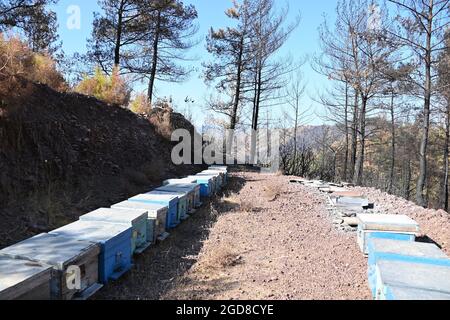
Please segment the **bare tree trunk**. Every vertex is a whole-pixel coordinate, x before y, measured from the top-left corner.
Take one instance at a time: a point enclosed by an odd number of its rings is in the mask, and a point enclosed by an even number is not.
[[[450,134],[450,103],[447,103],[447,107],[446,114],[445,142],[443,156],[443,160],[444,166],[443,170],[442,189],[441,187],[442,192],[441,197],[440,204],[443,209],[448,212],[449,208],[449,156]]]
[[[348,166],[349,156],[349,133],[348,112],[348,105],[349,107],[348,100],[348,82],[346,82],[345,85],[345,108],[344,112],[345,112],[344,116],[345,134],[345,148],[344,165],[342,177],[343,181],[347,181]]]
[[[394,95],[395,95],[394,91],[392,91],[391,102],[390,110],[391,116],[391,162],[389,179],[387,191],[390,194],[394,193],[393,192],[393,188],[395,171],[395,164],[396,142],[396,135],[395,124]]]
[[[350,165],[351,171],[349,177],[353,178],[355,170],[357,154],[358,138],[357,133],[358,135],[358,130],[359,108],[359,95],[356,89],[355,91],[355,99],[353,108],[353,112],[352,131],[352,135],[351,156],[351,167]]]
[[[123,24],[123,11],[124,1],[121,1],[121,2],[118,13],[118,19],[116,35],[116,40],[114,52],[114,63],[115,67],[118,67],[120,63],[120,53],[122,36]]]
[[[255,88],[254,106],[253,113],[252,125],[251,144],[251,164],[255,164],[257,148],[257,134],[259,119],[260,102],[261,96],[261,87],[262,75],[262,71],[260,66],[258,66],[257,69]]]
[[[356,185],[361,186],[363,181],[364,166],[365,156],[365,139],[366,141],[365,133],[366,135],[365,128],[367,102],[367,98],[364,96],[361,97],[362,102],[361,107],[361,111],[359,117],[360,118],[359,125],[360,126],[359,131],[359,139],[360,141],[358,154],[355,167],[355,173],[353,179],[353,183]]]
[[[419,156],[420,168],[416,191],[416,200],[419,206],[427,207],[427,201],[424,194],[427,178],[427,156],[429,137],[430,115],[430,109],[432,90],[432,75],[431,71],[432,65],[432,40],[433,20],[433,0],[430,0],[431,6],[428,15],[428,23],[426,36],[427,38],[425,58],[425,91],[422,135],[422,140],[420,146]]]
[[[150,77],[148,88],[148,96],[149,104],[152,105],[152,101],[153,97],[154,87],[156,76],[158,60],[158,51],[160,34],[161,22],[161,13],[159,10],[158,14],[156,23],[157,23],[155,30],[154,40],[153,45],[152,67]]]

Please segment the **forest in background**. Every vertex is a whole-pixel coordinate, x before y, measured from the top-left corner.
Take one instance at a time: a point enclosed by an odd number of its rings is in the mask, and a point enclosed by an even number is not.
[[[98,0],[101,11],[95,15],[92,34],[87,44],[87,53],[66,56],[57,34],[58,20],[49,7],[58,0],[0,0],[0,73],[3,78],[1,92],[14,85],[14,78],[23,77],[42,83],[62,92],[75,91],[130,109],[137,113],[148,113],[155,107],[172,108],[171,101],[157,96],[154,89],[156,82],[184,82],[194,72],[189,66],[189,51],[198,44],[197,36],[206,36],[208,56],[202,57],[204,81],[217,92],[204,102],[203,109],[212,113],[210,121],[227,129],[256,130],[262,127],[282,128],[282,167],[285,174],[319,178],[324,180],[352,182],[357,185],[372,186],[403,197],[424,206],[449,209],[450,75],[450,0],[340,0],[336,2],[336,21],[324,18],[318,30],[321,48],[313,57],[280,57],[279,53],[294,30],[301,27],[300,13],[291,21],[287,20],[288,5],[269,0],[234,0],[225,14],[230,24],[218,29],[211,28],[208,35],[198,35],[198,16],[195,6],[175,0]],[[307,63],[329,80],[329,87],[314,94],[314,99],[326,108],[325,126],[317,127],[305,126],[313,115],[304,103],[307,78],[301,68]],[[135,90],[141,83],[147,83],[145,92]],[[275,110],[284,110],[278,120],[274,118]],[[252,136],[251,148],[256,149],[256,136]],[[2,100],[0,110],[7,110]]]

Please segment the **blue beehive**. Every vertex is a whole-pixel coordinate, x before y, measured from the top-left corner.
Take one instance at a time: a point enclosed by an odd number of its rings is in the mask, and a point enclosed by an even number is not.
[[[380,238],[396,240],[415,241],[416,234],[419,233],[419,225],[412,219],[404,215],[366,214],[358,214],[357,217],[359,221],[357,235],[358,244],[362,252],[366,255],[368,254],[368,241],[372,238]]]
[[[188,210],[188,192],[182,191],[171,191],[163,187],[154,190],[146,194],[151,195],[165,195],[174,196],[178,197],[178,201],[177,212],[176,221],[178,225],[182,220],[185,220],[189,217],[187,216]]]
[[[110,208],[121,209],[142,209],[148,211],[147,231],[148,241],[155,243],[157,239],[161,241],[167,238],[169,234],[166,229],[168,212],[168,206],[166,205],[153,203],[135,202],[129,201],[125,201],[114,205]]]
[[[122,209],[124,210],[101,208],[84,215],[79,218],[82,221],[92,221],[114,223],[124,224],[132,227],[131,246],[132,253],[140,254],[146,250],[151,244],[147,239],[147,225],[148,215],[147,211],[140,209],[132,210]]]
[[[164,187],[165,186],[171,186],[175,185],[178,187],[183,188],[189,190],[193,190],[194,194],[194,208],[198,208],[202,206],[201,197],[201,186],[195,181],[198,181],[194,178],[188,179],[190,178],[184,178],[182,179],[170,179],[163,182]]]
[[[223,172],[224,174],[225,185],[226,183],[227,185],[229,178],[228,167],[226,166],[213,165],[208,168],[208,170],[219,171]]]
[[[168,207],[168,213],[166,223],[166,231],[176,227],[181,222],[177,218],[178,211],[178,207],[179,197],[166,194],[142,194],[131,198],[130,197],[129,201],[136,202],[151,203],[156,204],[160,204],[164,205]]]
[[[204,171],[203,171],[199,174],[208,174],[212,175],[217,176],[218,182],[218,186],[220,189],[224,187],[226,183],[226,179],[225,177],[226,175],[224,171],[222,170],[209,169]]]
[[[58,236],[53,234],[41,234],[23,241],[0,251],[0,256],[4,256],[16,259],[20,259],[47,264],[53,267],[51,283],[51,298],[58,300],[87,299],[100,289],[102,286],[99,282],[99,257],[100,249],[99,245],[92,242]],[[73,275],[72,267],[76,267],[80,271],[81,282],[79,287],[71,287],[72,282],[68,281]]]
[[[99,244],[101,248],[99,260],[99,279],[104,284],[111,280],[116,280],[131,268],[132,256],[131,244],[132,228],[130,225],[93,221],[78,221],[51,232],[50,234],[58,236],[86,241]]]
[[[43,263],[31,262],[26,260],[9,258],[10,257],[0,257],[0,300],[51,300],[51,294],[50,283],[51,279],[52,267]]]
[[[190,176],[187,178],[191,178],[196,179],[196,183],[200,185],[201,190],[200,188],[201,197],[211,197],[215,192],[214,177],[212,176]]]
[[[450,295],[450,267],[446,266],[429,264],[406,262],[402,261],[384,260],[378,260],[376,266],[377,279],[376,290],[376,295],[377,299],[400,299],[395,296],[398,288],[407,288],[421,290],[420,296],[415,297],[409,296],[410,300],[425,299],[424,292],[428,292],[430,297],[438,295],[442,297]],[[410,295],[414,293],[410,291]]]
[[[431,291],[433,290],[427,290],[408,287],[396,286],[389,286],[386,290],[386,292],[381,292],[378,300],[391,300],[414,301],[424,301],[429,300],[434,301],[443,300],[450,300],[450,293]]]
[[[165,185],[152,191],[157,193],[161,192],[169,194],[173,194],[179,196],[180,201],[179,204],[179,208],[183,198],[186,200],[184,208],[180,208],[181,212],[181,220],[184,220],[189,217],[187,215],[193,211],[195,207],[195,186],[186,187],[182,187],[177,185]]]
[[[369,249],[368,270],[369,285],[372,291],[373,297],[376,298],[376,287],[377,281],[376,266],[377,262],[382,260],[397,261],[437,265],[450,266],[450,260],[437,246],[433,244],[413,242],[401,241],[386,239],[377,239],[375,238],[370,240],[368,245]]]
[[[205,170],[197,174],[196,176],[212,176],[214,179],[214,193],[216,193],[220,191],[223,185],[223,172]]]

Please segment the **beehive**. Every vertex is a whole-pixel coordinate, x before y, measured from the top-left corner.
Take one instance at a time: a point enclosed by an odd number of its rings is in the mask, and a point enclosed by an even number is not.
[[[52,276],[52,267],[46,264],[19,259],[15,259],[8,257],[0,257],[0,300],[50,300],[51,296],[50,283]]]
[[[103,286],[99,283],[98,273],[100,246],[94,243],[48,234],[41,234],[23,241],[0,251],[0,256],[5,256],[17,259],[22,259],[47,264],[53,267],[51,283],[51,295],[52,299],[62,300],[81,299],[87,299]],[[72,275],[68,269],[70,267],[77,267],[81,272],[81,284],[80,288],[71,288]]]
[[[227,184],[229,179],[228,167],[226,166],[213,165],[208,168],[208,170],[216,171],[220,171],[224,173],[224,180],[225,184]]]
[[[216,180],[216,184],[217,190],[220,190],[225,184],[225,175],[223,171],[211,170],[206,170],[196,175],[211,175],[215,177],[217,181]]]
[[[168,206],[163,204],[126,201],[113,205],[111,208],[118,209],[142,209],[147,211],[148,215],[147,228],[147,232],[148,240],[155,244],[157,239],[162,240],[166,239],[169,235],[166,229],[166,224],[168,212]]]
[[[130,197],[129,201],[134,202],[138,202],[150,204],[160,204],[168,207],[168,212],[166,222],[166,231],[176,227],[180,222],[177,218],[178,212],[178,204],[179,200],[178,196],[175,196],[167,194],[142,194],[131,198]]]
[[[176,196],[178,199],[177,211],[176,220],[177,226],[182,220],[186,220],[188,217],[188,192],[182,191],[170,191],[165,189],[161,187],[161,188],[156,189],[146,194],[151,195],[163,195]]]
[[[186,193],[187,199],[187,209],[188,213],[195,211],[195,208],[199,206],[197,204],[200,200],[200,186],[196,184],[170,184],[156,189],[153,191],[159,191],[171,193],[173,192],[180,193]],[[198,199],[197,196],[197,192],[198,194]]]
[[[202,204],[201,199],[201,185],[196,183],[196,179],[189,179],[185,178],[187,179],[171,179],[164,181],[163,185],[166,186],[170,186],[174,185],[178,187],[188,189],[188,190],[193,189],[194,191],[194,206],[195,208],[199,208]]]
[[[188,178],[196,179],[196,183],[200,185],[200,189],[201,197],[210,197],[215,191],[214,178],[215,180],[214,176],[191,176]]]
[[[425,264],[450,266],[450,260],[437,246],[433,244],[392,240],[386,239],[370,239],[368,246],[369,255],[368,264],[368,272],[369,284],[375,299],[376,295],[376,285],[377,281],[376,266],[377,262],[383,260],[396,261],[400,261]]]
[[[114,209],[101,208],[84,215],[79,218],[82,221],[93,221],[115,223],[124,224],[132,227],[131,246],[132,253],[136,253],[139,254],[146,250],[151,244],[147,239],[147,228],[148,212],[142,209],[131,210],[124,209],[122,210]]]
[[[359,222],[358,227],[358,235],[357,233],[358,244],[362,252],[367,255],[368,253],[368,241],[372,238],[378,238],[408,241],[415,241],[415,237],[419,230],[419,226],[415,221],[404,215],[390,215],[368,214],[358,214],[357,217]]]
[[[393,291],[396,288],[408,288],[420,290],[423,292],[428,292],[432,294],[446,295],[450,295],[450,267],[399,261],[379,260],[376,265],[377,278],[376,291],[376,295],[377,299],[395,299]]]
[[[407,287],[393,286],[389,286],[386,290],[386,292],[381,292],[377,300],[391,300],[414,301],[423,301],[430,300],[435,301],[442,300],[442,301],[446,300],[450,300],[450,293],[437,292],[435,291],[419,289]]]
[[[110,223],[102,221],[78,221],[53,231],[50,234],[62,237],[76,239],[96,243],[100,245],[99,265],[99,279],[101,283],[105,284],[112,280],[116,280],[131,268],[132,256],[132,249],[131,245],[132,229],[131,225],[123,223]]]

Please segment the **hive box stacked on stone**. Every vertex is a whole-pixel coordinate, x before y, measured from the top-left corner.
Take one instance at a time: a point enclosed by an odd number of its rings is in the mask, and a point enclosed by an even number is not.
[[[450,259],[434,244],[403,241],[384,239],[378,239],[374,238],[369,240],[368,249],[369,253],[368,266],[368,271],[369,285],[372,291],[373,297],[376,298],[376,287],[377,281],[376,264],[381,260],[410,262],[433,265],[441,265],[450,267]]]
[[[147,211],[148,215],[147,226],[147,242],[155,243],[158,238],[161,240],[166,239],[169,235],[166,230],[166,224],[168,212],[168,206],[166,205],[153,203],[135,202],[129,201],[125,201],[114,205],[110,207],[116,209],[134,209],[143,210]]]
[[[367,255],[368,253],[368,241],[372,238],[380,238],[396,240],[411,241],[415,241],[415,237],[419,230],[419,225],[412,219],[404,215],[393,215],[371,214],[358,214],[357,217],[359,221],[358,226],[358,233],[357,235],[358,243],[362,252]]]
[[[335,206],[340,207],[346,207],[367,208],[371,207],[368,199],[363,197],[343,197],[339,196],[337,197],[332,197],[333,202]]]
[[[132,256],[132,249],[131,245],[132,229],[131,225],[127,224],[117,224],[98,221],[78,221],[55,230],[50,233],[61,237],[75,239],[92,242],[100,245],[99,266],[99,279],[104,285],[111,280],[116,280],[131,268]]]
[[[50,283],[52,276],[52,267],[46,264],[7,257],[0,256],[0,300],[50,300],[51,296]]]
[[[175,196],[167,194],[163,194],[159,193],[160,194],[143,194],[130,198],[129,201],[134,202],[138,202],[150,204],[158,204],[163,205],[168,207],[168,210],[166,222],[166,231],[176,227],[181,222],[177,219],[178,211],[178,204],[179,200],[178,196]]]
[[[195,194],[194,189],[183,189],[175,187],[170,185],[166,185],[155,189],[151,192],[154,194],[160,193],[165,194],[175,195],[179,197],[179,204],[178,202],[179,211],[178,213],[180,220],[186,220],[188,217],[188,213],[194,210]]]
[[[186,219],[186,217],[188,210],[188,193],[186,192],[173,192],[166,191],[154,190],[152,191],[147,193],[147,195],[158,195],[169,196],[173,196],[178,198],[177,208],[176,219],[176,225],[179,225],[182,220]]]
[[[196,179],[170,179],[165,181],[164,181],[163,185],[166,186],[174,186],[186,189],[193,189],[194,193],[194,208],[198,208],[202,205],[201,200],[201,185],[196,183]]]
[[[201,196],[204,197],[209,197],[213,194],[215,193],[215,177],[213,176],[207,175],[209,176],[190,176],[187,178],[191,178],[196,179],[196,183],[200,184],[201,190],[200,188]]]
[[[51,298],[59,300],[86,299],[92,295],[103,286],[99,283],[98,271],[100,247],[95,243],[57,236],[52,234],[41,234],[23,241],[0,251],[0,256],[5,256],[17,259],[22,259],[47,264],[53,267],[51,283]],[[74,277],[73,268],[80,270],[81,280],[81,284],[79,289],[72,285]]]
[[[450,267],[400,261],[380,260],[376,266],[377,280],[376,291],[378,300],[397,300],[401,298],[397,295],[399,288],[406,288],[420,290],[420,292],[416,292],[417,296],[413,296],[414,292],[410,290],[408,294],[410,300],[419,300],[424,299],[427,295],[435,299],[446,299],[450,294]]]
[[[134,209],[124,209],[122,210],[116,209],[101,208],[84,215],[79,218],[82,221],[92,221],[123,224],[132,227],[131,246],[132,253],[136,253],[139,254],[145,251],[151,244],[147,239],[147,226],[148,214],[146,210],[140,209],[132,210]]]
[[[211,190],[212,194],[214,194],[220,191],[221,187],[221,178],[219,173],[213,173],[215,174],[202,172],[195,175],[195,176],[200,178],[203,177],[212,177],[212,181]]]

